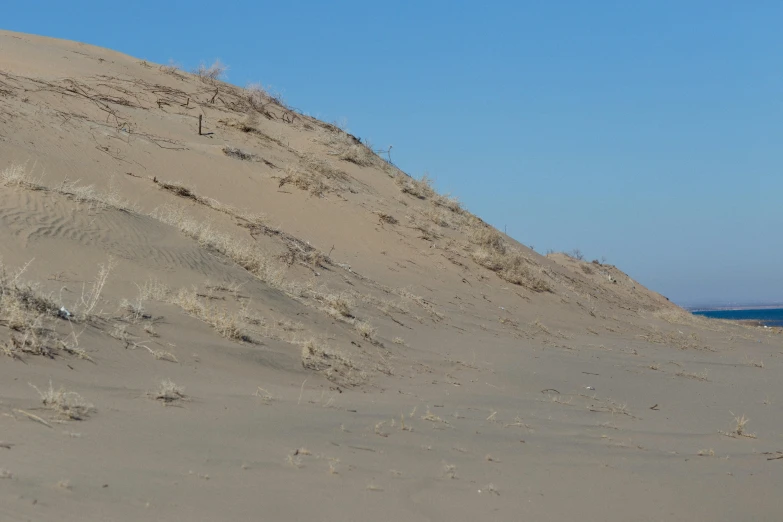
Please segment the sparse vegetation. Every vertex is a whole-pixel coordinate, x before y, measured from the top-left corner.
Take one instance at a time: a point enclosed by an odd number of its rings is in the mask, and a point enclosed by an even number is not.
[[[300,189],[309,192],[312,196],[321,197],[330,190],[330,187],[323,181],[321,177],[309,171],[290,165],[286,168],[285,175],[279,180],[279,187],[281,188],[288,184],[290,184]]]
[[[178,306],[191,315],[201,320],[209,325],[222,336],[235,341],[253,342],[252,338],[247,332],[240,315],[215,306],[201,298],[195,289],[181,289],[169,297],[169,302]]]
[[[150,392],[149,395],[153,399],[161,401],[165,404],[175,403],[179,401],[183,401],[188,399],[187,395],[185,395],[183,387],[177,385],[169,379],[165,379],[161,381],[157,390]]]
[[[42,390],[32,384],[30,384],[38,393],[45,407],[52,410],[60,417],[69,420],[84,420],[95,411],[94,406],[77,393],[67,391],[62,387],[56,390],[54,389],[51,379],[48,387]]]
[[[354,385],[362,383],[366,380],[366,376],[353,361],[341,353],[333,350],[324,343],[312,338],[301,342],[301,357],[303,367],[315,371],[321,372],[330,380],[346,385]]]
[[[153,212],[153,216],[163,222],[174,226],[203,246],[218,252],[231,259],[257,277],[275,287],[281,287],[282,277],[282,267],[275,263],[262,251],[251,242],[235,240],[230,236],[215,229],[210,223],[199,221],[191,217],[180,207],[164,206]]]
[[[229,68],[228,66],[222,63],[220,59],[216,59],[212,64],[208,66],[202,62],[194,71],[195,74],[204,81],[212,82],[223,79]]]
[[[32,173],[27,170],[26,164],[15,163],[0,171],[0,186],[24,188],[28,190],[55,193],[60,194],[80,203],[88,203],[95,209],[105,209],[112,208],[125,211],[138,211],[138,206],[130,203],[121,197],[116,186],[110,186],[108,190],[100,191],[93,185],[81,185],[78,180],[72,180],[64,179],[58,186],[50,186],[43,184],[42,177],[34,177]]]
[[[403,193],[410,195],[419,199],[425,200],[431,198],[437,194],[432,186],[432,179],[425,174],[420,180],[403,174],[395,177],[395,180],[400,187]]]
[[[544,280],[533,275],[531,268],[532,264],[521,252],[508,246],[499,232],[487,226],[479,226],[470,231],[469,239],[474,246],[471,251],[472,259],[479,264],[495,272],[503,279],[511,283],[523,286],[536,292],[552,292],[552,286]]]
[[[365,321],[357,321],[354,325],[357,332],[364,338],[368,340],[373,340],[376,334],[376,328],[371,325]]]
[[[458,479],[457,473],[457,469],[456,465],[449,464],[444,462],[442,466],[442,473],[445,478],[452,479]]]
[[[735,425],[731,432],[718,432],[724,435],[734,438],[738,437],[742,437],[754,439],[758,437],[753,433],[747,433],[745,429],[746,424],[751,420],[742,415],[740,416],[735,416],[734,419]]]
[[[36,285],[22,281],[22,277],[30,263],[13,273],[9,273],[4,264],[0,261],[0,323],[12,331],[10,339],[0,345],[1,352],[13,358],[19,358],[22,353],[38,355],[51,355],[56,349],[54,330],[51,322],[57,315],[59,308],[51,296],[44,295]]]
[[[257,161],[258,157],[254,154],[247,152],[235,147],[225,146],[222,150],[227,156],[246,161]]]
[[[706,369],[701,372],[697,373],[696,372],[692,372],[678,371],[675,375],[700,381],[709,381],[708,375],[708,371]]]

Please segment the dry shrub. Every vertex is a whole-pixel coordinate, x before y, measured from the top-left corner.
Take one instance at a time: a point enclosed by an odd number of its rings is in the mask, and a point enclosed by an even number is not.
[[[372,341],[376,335],[377,329],[367,322],[365,321],[357,321],[354,325],[355,330],[364,338],[368,340]]]
[[[352,309],[355,305],[355,303],[347,294],[334,294],[322,293],[316,297],[314,294],[310,296],[315,297],[326,305],[328,313],[333,316],[338,316],[346,318],[353,318]]]
[[[157,390],[149,392],[149,396],[154,399],[159,400],[166,404],[167,404],[189,399],[184,393],[184,388],[175,384],[169,379],[163,379],[161,382]]]
[[[182,70],[182,66],[172,60],[170,60],[168,65],[161,65],[159,69],[163,72],[167,74],[176,75]]]
[[[274,103],[281,106],[283,105],[282,100],[274,97],[259,83],[248,84],[245,90],[245,98],[252,109],[264,115],[268,118],[273,117],[267,110],[267,105]]]
[[[43,294],[37,285],[20,280],[29,263],[11,275],[0,260],[0,325],[4,325],[13,332],[9,340],[0,347],[1,352],[13,358],[20,358],[21,353],[52,356],[56,350],[51,346],[55,340],[53,322],[59,309],[52,297]]]
[[[226,72],[228,71],[229,67],[222,63],[220,59],[216,59],[212,65],[208,66],[203,62],[198,66],[194,72],[200,78],[204,81],[213,82],[224,78]]]
[[[55,390],[50,379],[48,389],[41,390],[34,385],[30,384],[39,394],[44,406],[54,411],[61,417],[70,420],[83,420],[96,410],[94,406],[85,400],[82,396],[75,392],[69,392],[62,388]]]

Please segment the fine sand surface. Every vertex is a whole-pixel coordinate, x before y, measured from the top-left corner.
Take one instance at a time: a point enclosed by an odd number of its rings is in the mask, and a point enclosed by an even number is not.
[[[342,130],[286,108],[260,91],[246,90],[88,45],[0,31],[0,504],[0,521],[433,520],[639,521],[666,520],[783,520],[783,395],[781,331],[694,317],[610,265],[536,253],[490,228],[451,199],[392,167]]]

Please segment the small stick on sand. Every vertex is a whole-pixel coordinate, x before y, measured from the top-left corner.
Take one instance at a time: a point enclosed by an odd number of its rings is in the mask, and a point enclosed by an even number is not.
[[[304,386],[309,378],[308,376],[303,382],[300,389],[300,395],[297,404],[298,406],[301,402]]]
[[[17,413],[20,413],[35,421],[40,423],[50,428],[53,428],[51,424],[46,421],[42,418],[38,416],[23,410],[19,409],[14,409],[13,411]]]

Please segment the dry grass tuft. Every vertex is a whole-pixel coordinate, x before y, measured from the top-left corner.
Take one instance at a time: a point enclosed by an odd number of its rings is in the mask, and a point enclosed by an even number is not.
[[[177,292],[172,294],[168,299],[169,303],[177,305],[190,315],[199,319],[209,325],[222,336],[235,341],[253,342],[252,338],[247,332],[240,313],[233,313],[221,308],[212,305],[199,296],[195,289],[181,289]]]
[[[323,373],[329,380],[346,385],[355,385],[365,381],[366,376],[353,361],[344,355],[331,349],[331,348],[313,338],[300,343],[302,347],[301,353],[302,365],[307,369]]]
[[[359,166],[367,166],[371,165],[375,162],[376,154],[363,144],[352,144],[342,151],[339,155],[339,159],[353,163]]]
[[[151,398],[161,401],[165,404],[175,403],[179,401],[188,400],[188,398],[184,393],[184,388],[177,385],[168,379],[161,380],[161,382],[157,390],[148,393]]]
[[[452,479],[458,479],[457,473],[457,469],[456,465],[452,465],[445,462],[443,462],[442,469],[442,473],[445,478]]]
[[[62,388],[55,390],[50,379],[48,389],[41,390],[34,385],[30,384],[39,394],[44,406],[54,411],[61,417],[70,420],[84,420],[95,411],[94,406],[85,400],[82,396],[75,392],[69,392]]]
[[[281,288],[283,268],[269,257],[258,247],[254,244],[246,241],[240,241],[214,228],[210,223],[201,221],[189,216],[183,207],[165,206],[153,211],[152,217],[177,228],[185,234],[198,242],[201,246],[224,255],[261,280],[276,288]]]
[[[105,191],[98,191],[94,185],[81,185],[79,180],[71,180],[65,179],[57,186],[53,187],[43,184],[42,177],[35,178],[32,173],[28,171],[25,164],[13,164],[0,172],[0,186],[24,188],[28,190],[55,193],[65,196],[80,203],[87,203],[94,209],[104,209],[113,208],[119,210],[133,212],[138,211],[138,206],[129,202],[121,197],[117,187],[112,185]]]
[[[491,494],[499,496],[500,494],[494,485],[495,484],[489,483],[482,489],[484,490],[479,490],[479,494],[483,491],[488,493]]]
[[[378,330],[366,321],[357,321],[354,325],[355,330],[364,338],[371,341],[374,340],[375,336]]]
[[[548,282],[533,275],[531,268],[532,263],[519,251],[508,246],[499,231],[484,225],[472,228],[469,232],[469,240],[474,245],[470,253],[476,263],[495,272],[503,279],[511,283],[523,286],[535,292],[552,292],[552,287]]]
[[[395,177],[395,181],[400,187],[403,193],[410,195],[419,199],[425,200],[433,197],[437,194],[432,186],[432,179],[425,174],[421,179],[416,179],[404,174]]]
[[[283,188],[286,184],[290,184],[317,197],[321,197],[332,189],[331,187],[323,181],[322,177],[310,172],[294,166],[289,165],[286,169],[285,174],[279,181],[279,188]]]
[[[378,216],[381,223],[384,223],[394,225],[398,224],[399,221],[393,216],[392,215],[381,212],[375,212]]]
[[[734,418],[735,426],[731,432],[719,432],[724,435],[735,438],[740,437],[752,438],[753,439],[757,438],[756,434],[745,432],[745,426],[751,420],[742,415],[740,416],[735,416]]]

